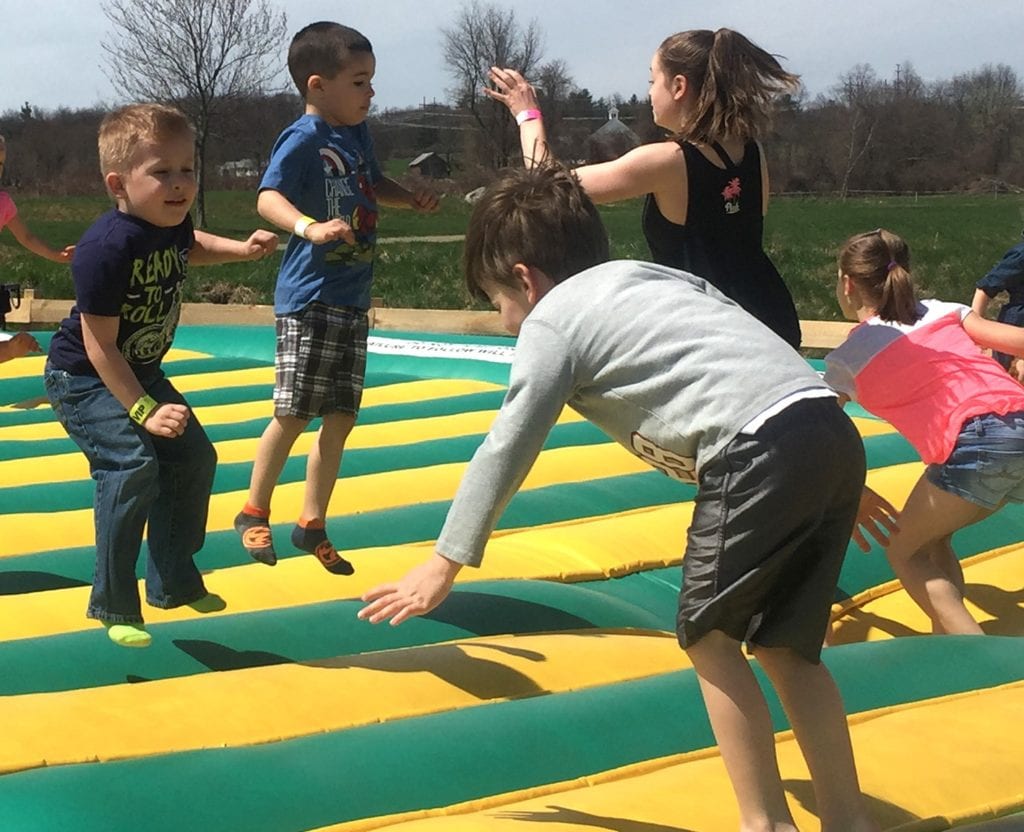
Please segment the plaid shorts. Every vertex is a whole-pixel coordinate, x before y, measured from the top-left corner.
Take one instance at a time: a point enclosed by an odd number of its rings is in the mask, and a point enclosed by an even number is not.
[[[291,416],[307,420],[337,412],[358,414],[364,382],[368,325],[366,311],[350,307],[334,307],[314,301],[299,313],[277,316],[274,403],[276,416]]]

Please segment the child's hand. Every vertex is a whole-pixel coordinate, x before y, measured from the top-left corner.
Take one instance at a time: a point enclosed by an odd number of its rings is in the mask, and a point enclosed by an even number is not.
[[[190,409],[185,405],[171,402],[167,402],[157,406],[145,421],[144,426],[145,430],[156,436],[175,438],[182,435],[190,418]]]
[[[1016,358],[1011,362],[1009,369],[1010,375],[1020,383],[1024,383],[1024,359]]]
[[[437,211],[439,206],[439,197],[434,193],[427,190],[419,190],[414,192],[410,196],[410,207],[416,211],[422,213],[432,213]]]
[[[279,244],[279,239],[276,233],[266,230],[258,229],[251,234],[243,244],[245,252],[244,259],[249,260],[259,260],[272,254],[276,251]]]
[[[491,66],[489,77],[495,88],[484,87],[483,92],[488,96],[495,100],[505,104],[514,116],[524,110],[539,108],[538,99],[533,88],[525,78],[516,70]]]
[[[424,615],[437,607],[448,594],[461,565],[436,553],[430,560],[412,569],[397,582],[374,587],[362,595],[362,600],[369,603],[359,611],[358,617],[375,624],[389,619],[393,627],[410,617]]]
[[[316,222],[306,227],[305,238],[317,245],[342,239],[350,245],[355,245],[356,241],[354,232],[350,225],[338,218],[334,218],[325,222]]]
[[[888,501],[868,487],[864,486],[854,528],[851,537],[864,553],[870,552],[871,546],[864,534],[864,530],[882,547],[888,546],[890,539],[898,530],[898,512]]]
[[[8,358],[19,358],[24,356],[30,352],[40,352],[41,348],[36,339],[30,333],[24,332],[19,332],[7,341],[7,352]]]
[[[75,245],[69,245],[64,247],[58,253],[61,262],[71,262],[75,248]]]

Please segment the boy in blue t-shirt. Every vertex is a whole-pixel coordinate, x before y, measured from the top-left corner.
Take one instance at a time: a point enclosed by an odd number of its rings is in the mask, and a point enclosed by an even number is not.
[[[101,620],[113,642],[125,647],[147,647],[152,638],[144,628],[135,570],[144,530],[148,524],[147,603],[163,609],[191,605],[200,612],[223,608],[223,601],[208,593],[192,557],[203,545],[216,460],[216,451],[182,396],[165,376],[160,363],[171,345],[180,314],[182,285],[189,265],[260,259],[276,250],[278,239],[271,231],[255,231],[246,241],[235,241],[193,229],[189,212],[197,191],[194,169],[194,131],[179,110],[155,104],[136,104],[111,112],[100,125],[98,145],[105,185],[117,204],[86,231],[75,249],[71,268],[77,302],[52,339],[43,380],[57,418],[88,459],[95,488],[96,567],[87,616]]]
[[[334,22],[317,22],[305,27],[294,36],[288,54],[289,71],[305,102],[305,113],[279,135],[260,186],[257,208],[263,218],[293,233],[282,260],[275,293],[277,344],[273,418],[262,435],[255,459],[247,503],[234,521],[245,548],[254,559],[272,566],[277,561],[269,524],[271,496],[294,443],[314,417],[323,421],[308,457],[305,493],[300,516],[290,538],[297,549],[312,553],[333,574],[352,574],[353,566],[339,555],[326,534],[325,519],[345,444],[359,410],[364,376],[378,203],[426,212],[437,210],[437,197],[425,192],[412,193],[380,173],[365,120],[370,107],[375,61],[370,42],[359,32]]]

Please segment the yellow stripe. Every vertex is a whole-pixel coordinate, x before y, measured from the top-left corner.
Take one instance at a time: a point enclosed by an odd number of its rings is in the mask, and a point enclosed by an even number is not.
[[[460,581],[512,578],[588,580],[681,562],[683,532],[692,518],[692,501],[524,529],[500,531],[492,537],[482,568],[462,571]],[[433,548],[433,540],[417,544],[350,551],[345,556],[356,565],[356,575],[341,581],[329,577],[311,557],[290,558],[279,562],[272,573],[259,563],[212,572],[206,579],[209,589],[228,600],[227,614],[356,597],[380,582],[392,580],[426,557]],[[348,479],[335,501],[349,513],[452,497],[465,466],[452,464],[405,472],[391,472]],[[11,596],[0,601],[6,613],[0,617],[0,639],[24,638],[80,630],[98,625],[83,618],[89,588],[85,587]],[[544,451],[525,482],[524,489],[648,469],[644,464],[616,444]],[[0,517],[0,539],[5,540],[4,554],[11,556],[40,548],[39,529],[60,527],[64,546],[89,545],[93,539],[92,513],[89,509],[48,515],[17,514]],[[210,529],[229,529],[243,497],[237,493],[215,495],[211,502]],[[895,487],[909,488],[920,465],[882,469],[871,483],[892,498]],[[302,498],[302,482],[277,487],[274,513],[284,517],[298,516]],[[145,616],[152,622],[187,619],[197,615],[188,607],[177,610],[146,609]]]
[[[850,721],[860,780],[869,810],[883,830],[933,832],[950,827],[941,818],[963,823],[1024,808],[1024,730],[1020,717],[1024,696],[1024,682],[914,703],[853,716]],[[358,832],[385,828],[393,832],[493,832],[524,828],[524,822],[542,823],[550,832],[592,832],[596,829],[693,830],[731,830],[739,827],[735,798],[717,748],[649,761],[587,777],[494,796],[448,807],[325,826],[316,832]],[[801,829],[817,828],[817,819],[810,810],[814,802],[809,776],[791,731],[777,734],[776,745],[782,776],[796,824]]]
[[[391,471],[342,480],[334,496],[334,504],[337,508],[330,516],[372,511],[428,501],[451,500],[468,463],[450,463],[405,471]],[[0,557],[51,549],[91,545],[94,541],[92,508],[50,513],[16,513],[0,516],[0,538],[4,543]],[[614,442],[600,445],[560,448],[542,452],[524,484],[525,489],[561,483],[572,482],[651,470],[643,462]],[[227,492],[212,496],[208,531],[232,529],[232,519],[246,499],[243,492]],[[275,490],[273,510],[276,517],[298,518],[302,505],[304,482],[283,484]],[[60,529],[60,538],[55,540],[51,532]]]
[[[668,672],[689,666],[673,635],[653,632],[597,630],[577,633],[479,638],[437,645],[283,665],[89,689],[4,697],[4,741],[0,746],[0,774],[40,766],[114,760],[169,752],[259,744],[489,703],[586,688]],[[344,691],[344,707],[324,706],[337,701],[338,691]],[[286,707],[267,707],[274,703],[287,703]]]
[[[483,567],[461,571],[459,583],[498,579],[592,580],[680,563],[682,530],[691,518],[692,502],[654,509],[647,508],[610,516],[495,533],[489,546]],[[311,555],[283,559],[272,569],[257,563],[210,572],[203,577],[209,590],[227,600],[227,609],[215,615],[274,609],[359,597],[369,588],[395,579],[425,559],[433,549],[432,540],[418,544],[346,551],[345,556],[357,567],[355,576],[341,578],[327,574]],[[35,637],[99,627],[98,623],[85,618],[89,586],[0,597],[0,640]],[[200,615],[188,607],[167,610],[145,607],[145,620],[155,623],[193,619]],[[662,550],[672,552],[666,558],[659,555]]]
[[[427,401],[433,399],[504,389],[499,385],[483,382],[437,380],[404,383],[367,389],[363,397],[363,406],[373,406]],[[264,401],[200,407],[195,409],[197,416],[204,425],[228,424],[262,418],[270,419],[273,413],[273,404],[269,399]],[[35,441],[47,439],[66,438],[67,434],[57,420],[41,423],[0,427],[0,441]]]
[[[1024,544],[1015,543],[962,560],[967,588],[965,596],[968,609],[988,635],[1024,635],[1024,592],[1013,589],[1021,584],[1020,576],[1024,574]],[[832,643],[839,644],[886,639],[898,636],[931,633],[931,622],[925,613],[909,596],[898,581],[891,581],[870,589],[839,605],[842,612],[833,624]]]
[[[33,355],[0,364],[0,380],[34,377],[42,377],[47,357],[44,355]],[[202,352],[173,348],[163,358],[162,363],[168,363],[172,364],[177,361],[200,358],[210,358],[210,354]]]
[[[377,424],[357,425],[346,443],[346,450],[399,446],[409,443],[473,435],[485,434],[493,421],[496,411],[484,410],[457,414]],[[70,453],[0,461],[0,481],[5,487],[86,480],[90,477],[88,461],[78,450]],[[215,443],[220,463],[240,463],[251,462],[256,454],[259,438],[230,440]],[[316,430],[310,430],[300,435],[291,449],[291,456],[307,454],[316,440]],[[582,421],[582,417],[566,408],[558,420],[559,425]],[[399,450],[395,459],[401,459]]]

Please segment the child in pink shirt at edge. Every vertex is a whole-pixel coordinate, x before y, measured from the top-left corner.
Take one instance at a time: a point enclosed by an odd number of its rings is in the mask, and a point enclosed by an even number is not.
[[[7,191],[0,190],[0,229],[8,228],[19,243],[25,248],[35,254],[57,263],[69,263],[74,249],[73,245],[66,246],[60,250],[53,249],[30,231],[18,214],[17,208],[13,200]],[[5,137],[0,136],[0,180],[2,176],[7,154]]]
[[[0,230],[7,227],[21,246],[37,255],[58,263],[69,263],[74,249],[74,245],[69,245],[58,251],[52,248],[30,231],[18,214],[18,210],[10,194],[4,190],[0,190]],[[30,352],[40,352],[40,346],[34,337],[26,332],[19,332],[11,338],[0,342],[0,363],[24,356]],[[2,178],[7,153],[5,137],[0,136],[0,181]]]
[[[886,548],[887,559],[908,593],[930,617],[934,633],[980,634],[984,632],[964,604],[964,575],[950,541],[954,532],[989,516],[1007,502],[1024,502],[1024,388],[1006,373],[998,362],[981,352],[983,348],[1024,356],[1024,329],[983,318],[965,305],[934,300],[917,301],[910,271],[910,250],[902,237],[883,229],[852,236],[842,247],[838,260],[837,300],[846,318],[859,321],[843,344],[827,356],[825,380],[847,400],[855,400],[872,413],[890,422],[914,447],[927,467],[909,496]],[[867,488],[860,519],[863,523],[866,503],[883,500]]]

